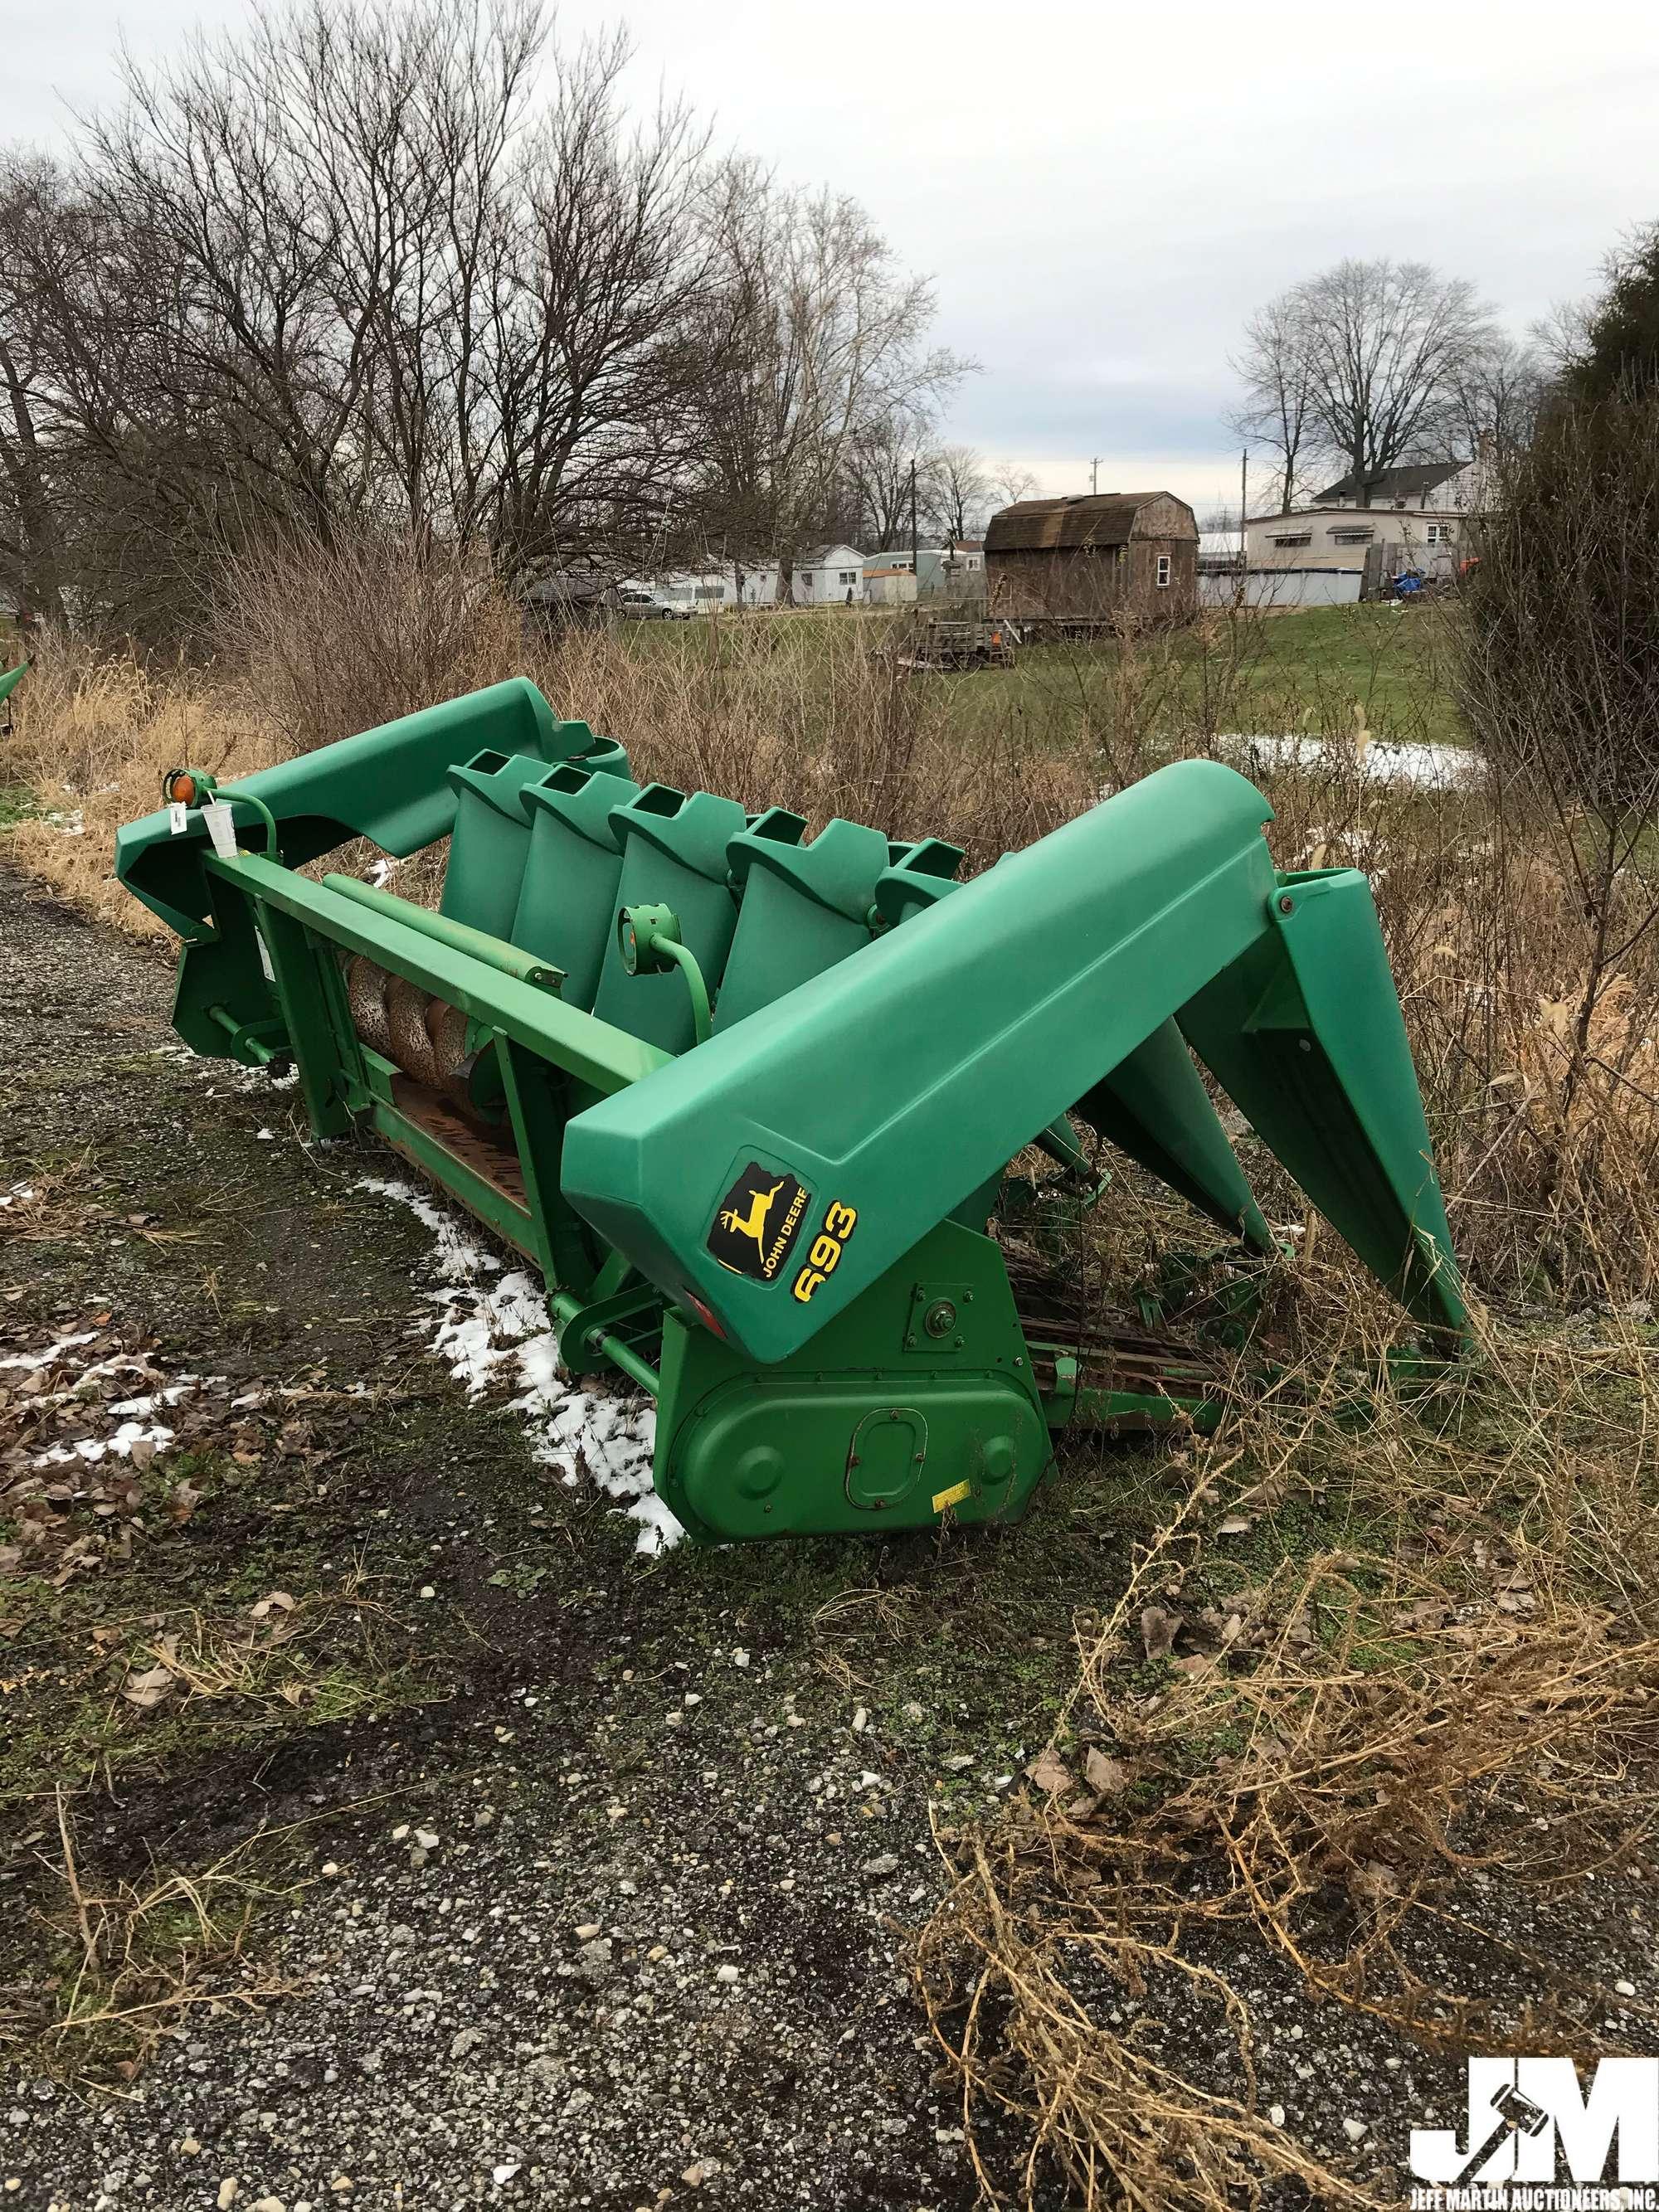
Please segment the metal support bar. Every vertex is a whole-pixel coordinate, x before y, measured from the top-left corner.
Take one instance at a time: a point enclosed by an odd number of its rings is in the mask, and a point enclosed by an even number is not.
[[[325,887],[489,965],[504,974],[535,986],[556,990],[563,979],[563,971],[553,964],[521,951],[486,933],[338,872],[330,872],[322,878]]]
[[[259,1066],[267,1066],[292,1055],[285,1041],[274,1045],[266,1043],[258,1033],[263,1027],[281,1036],[283,1033],[283,1024],[249,1024],[240,1022],[222,1006],[216,1005],[207,1008],[208,1017],[224,1031],[238,1051]]]
[[[595,1017],[564,1005],[554,993],[532,986],[410,924],[404,912],[393,916],[276,865],[244,852],[233,861],[204,854],[200,864],[205,872],[266,907],[294,916],[325,938],[367,957],[494,1028],[605,1095],[627,1088],[671,1062],[672,1055]]]
[[[660,1395],[661,1374],[616,1334],[597,1328],[589,1331],[585,1340],[591,1349],[639,1383],[654,1398]],[[560,1324],[562,1342],[568,1326],[583,1314],[585,1302],[567,1292],[556,1292],[550,1303]]]
[[[304,926],[285,912],[260,908],[256,923],[269,958],[311,1126],[319,1137],[343,1134],[352,1127],[351,1071],[346,1058],[331,987],[338,979],[325,972],[335,965],[325,954],[321,955]]]

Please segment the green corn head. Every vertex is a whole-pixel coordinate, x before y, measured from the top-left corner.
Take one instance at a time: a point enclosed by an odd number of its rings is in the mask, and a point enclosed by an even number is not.
[[[1456,1340],[1465,1311],[1402,1019],[1365,878],[1352,870],[1276,872],[1262,833],[1272,810],[1245,779],[1212,761],[1174,763],[963,884],[956,848],[835,820],[808,842],[799,816],[630,780],[624,752],[514,680],[283,763],[215,795],[206,777],[176,776],[173,806],[120,832],[118,874],[183,939],[174,1025],[195,1050],[258,1065],[291,1056],[317,1133],[373,1128],[542,1268],[568,1370],[623,1375],[657,1399],[656,1489],[695,1537],[714,1540],[1018,1516],[1068,1422],[1120,1425],[1218,1411],[1204,1374],[1134,1332],[1085,1329],[1048,1283],[1014,1285],[988,1223],[1011,1159],[1034,1142],[1061,1161],[1076,1211],[1092,1195],[1075,1120],[1128,1153],[1217,1223],[1241,1258],[1274,1248],[1193,1059],[1195,1053],[1316,1206],[1431,1337]],[[351,837],[404,856],[451,836],[436,913],[349,878],[297,871]]]

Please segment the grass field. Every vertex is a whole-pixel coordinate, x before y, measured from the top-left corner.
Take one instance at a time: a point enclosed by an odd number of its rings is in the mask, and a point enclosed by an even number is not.
[[[1467,743],[1469,737],[1456,704],[1452,670],[1455,613],[1448,608],[1369,605],[1237,615],[1219,611],[1181,630],[1133,640],[1022,646],[1013,668],[949,674],[913,671],[907,679],[930,705],[938,704],[963,736],[1016,734],[1041,745],[1068,741],[1081,718],[1097,723],[1131,718],[1155,732],[1212,735],[1347,732],[1362,710],[1365,726],[1379,735],[1429,742]],[[689,623],[641,623],[623,625],[617,633],[629,652],[647,663],[733,668],[752,652],[757,634],[769,637],[777,653],[799,653],[826,671],[872,639],[901,647],[915,620],[908,613],[826,611]]]

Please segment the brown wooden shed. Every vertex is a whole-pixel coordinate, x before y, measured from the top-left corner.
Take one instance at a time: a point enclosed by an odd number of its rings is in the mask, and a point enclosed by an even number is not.
[[[985,535],[985,564],[990,611],[1014,617],[1140,623],[1185,619],[1195,610],[1198,532],[1192,507],[1167,491],[1111,493],[1021,501],[992,516]]]

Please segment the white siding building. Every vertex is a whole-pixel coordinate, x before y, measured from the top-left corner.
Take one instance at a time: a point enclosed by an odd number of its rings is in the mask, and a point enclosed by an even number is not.
[[[865,556],[855,548],[844,544],[821,544],[805,548],[797,556],[792,580],[792,600],[797,605],[860,604],[864,599],[863,575]]]
[[[1433,580],[1452,580],[1468,550],[1475,522],[1487,503],[1487,471],[1481,460],[1410,465],[1379,472],[1367,481],[1367,503],[1362,504],[1352,475],[1328,487],[1305,507],[1289,512],[1249,518],[1245,525],[1251,603],[1310,604],[1357,598],[1369,573],[1372,589],[1407,569]]]

